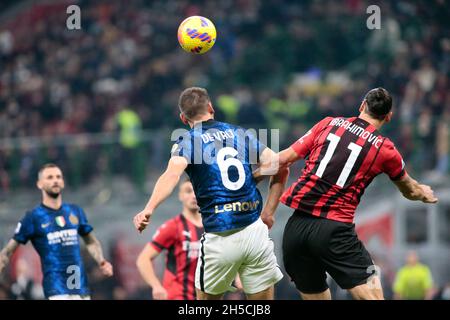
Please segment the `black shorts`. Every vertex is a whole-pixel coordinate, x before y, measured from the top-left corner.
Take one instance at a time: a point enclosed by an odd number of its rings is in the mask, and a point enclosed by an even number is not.
[[[319,293],[325,291],[328,287],[326,280],[326,271],[342,289],[350,289],[361,284],[366,283],[368,279],[375,271],[370,255],[356,235],[354,224],[339,222],[302,213],[295,211],[289,220],[285,228],[283,238],[283,257],[285,268],[298,290],[304,293]]]

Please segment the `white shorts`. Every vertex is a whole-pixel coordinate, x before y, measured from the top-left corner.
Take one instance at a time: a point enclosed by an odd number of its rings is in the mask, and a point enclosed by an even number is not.
[[[250,294],[258,293],[270,287],[282,279],[283,275],[277,263],[276,257],[274,253],[274,245],[268,234],[268,227],[259,219],[243,229],[237,231],[233,231],[218,233],[205,233],[202,237],[200,251],[195,278],[195,284],[196,288],[206,293],[214,295],[222,294],[228,291],[233,291],[232,283],[238,273],[245,293]]]
[[[50,300],[91,300],[90,296],[88,295],[84,295],[66,294],[62,294],[60,295],[49,296],[48,299]]]

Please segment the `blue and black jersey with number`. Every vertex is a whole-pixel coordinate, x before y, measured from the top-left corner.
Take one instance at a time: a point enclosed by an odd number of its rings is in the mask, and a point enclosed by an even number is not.
[[[94,229],[88,222],[83,209],[76,205],[63,203],[60,209],[55,210],[42,204],[27,212],[25,216],[18,224],[13,238],[19,243],[25,244],[29,239],[40,257],[43,276],[43,284],[44,292],[46,297],[65,294],[88,295],[89,293],[87,278],[84,268],[80,251],[79,239],[79,235],[86,235]]]
[[[221,232],[245,227],[258,219],[262,208],[262,198],[252,174],[252,164],[259,163],[259,156],[266,147],[256,137],[256,132],[247,130],[233,125],[213,120],[209,120],[200,123],[190,130],[181,135],[172,149],[172,156],[181,156],[186,158],[189,164],[186,171],[192,183],[202,217],[204,227],[206,232]]]

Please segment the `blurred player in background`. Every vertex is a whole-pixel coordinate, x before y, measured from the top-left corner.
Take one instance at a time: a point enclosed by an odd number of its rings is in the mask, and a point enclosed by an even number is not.
[[[172,149],[172,154],[165,172],[157,181],[151,197],[144,210],[135,216],[134,221],[135,226],[140,232],[147,226],[154,211],[172,192],[184,171],[190,176],[200,209],[205,232],[201,240],[200,254],[195,281],[198,299],[221,299],[224,293],[232,289],[231,285],[236,276],[240,276],[244,291],[249,299],[274,299],[273,287],[282,277],[273,249],[273,243],[268,235],[268,229],[263,220],[270,226],[273,221],[266,220],[267,216],[272,217],[288,176],[288,170],[280,170],[271,180],[268,200],[263,210],[261,196],[252,173],[252,164],[257,164],[263,159],[272,157],[274,152],[265,146],[253,135],[246,135],[243,129],[233,125],[214,120],[214,110],[206,89],[194,87],[183,91],[179,99],[180,117],[182,121],[190,126],[191,130],[182,135]]]
[[[402,157],[389,139],[382,136],[378,130],[392,118],[392,98],[384,88],[376,88],[367,93],[359,108],[360,113],[359,117],[343,118],[327,117],[318,123],[300,139],[279,154],[279,165],[288,165],[302,158],[306,158],[306,163],[301,177],[281,196],[281,202],[296,210],[285,227],[283,239],[283,256],[286,270],[304,299],[331,299],[330,291],[326,282],[326,271],[336,281],[341,288],[346,289],[357,299],[384,299],[379,277],[374,273],[375,269],[370,255],[356,235],[353,220],[355,211],[366,188],[377,175],[386,173],[407,199],[421,201],[425,203],[436,203],[437,199],[429,186],[419,184],[406,173]]]
[[[406,264],[397,272],[393,286],[394,295],[395,299],[410,300],[418,300],[431,299],[433,292],[433,280],[430,268],[426,265],[420,262],[417,252],[412,250],[407,253],[406,260]]]
[[[204,231],[198,206],[192,184],[189,180],[181,183],[179,187],[179,199],[183,205],[182,213],[164,223],[156,232],[151,242],[146,245],[138,257],[136,264],[141,275],[146,282],[152,289],[153,300],[195,300],[195,272],[197,264],[201,236]],[[166,265],[162,285],[155,273],[153,265],[153,260],[160,254],[162,250],[167,250]]]
[[[86,216],[82,208],[76,205],[62,202],[62,192],[65,186],[63,175],[59,167],[54,164],[47,164],[39,169],[37,186],[42,192],[42,203],[27,213],[18,224],[13,237],[7,244],[0,253],[0,274],[8,263],[11,256],[20,244],[25,244],[30,240],[40,257],[43,275],[43,286],[45,296],[49,299],[90,300],[90,295],[87,278],[82,260],[78,235],[82,237],[90,254],[98,264],[103,274],[108,277],[113,275],[112,265],[104,259],[100,242],[94,235],[92,226],[88,222]]]

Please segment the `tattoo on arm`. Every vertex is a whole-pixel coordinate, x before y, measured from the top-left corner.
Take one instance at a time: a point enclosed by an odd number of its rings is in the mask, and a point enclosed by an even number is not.
[[[19,245],[19,244],[16,240],[12,239],[7,243],[7,244],[0,252],[0,273],[2,272],[4,267],[9,263],[10,258],[13,254]]]
[[[91,233],[90,233],[84,236],[83,237],[83,238],[86,244],[86,247],[89,253],[98,264],[105,260],[104,259],[102,248],[100,243],[98,239]]]

